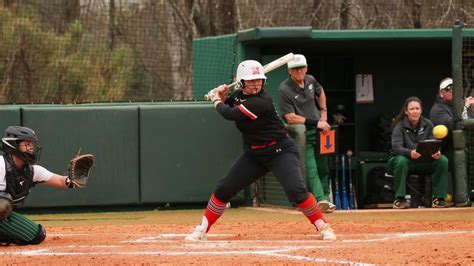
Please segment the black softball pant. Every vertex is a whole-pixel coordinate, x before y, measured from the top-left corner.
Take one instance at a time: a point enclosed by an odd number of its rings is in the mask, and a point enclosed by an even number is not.
[[[272,171],[278,181],[282,186],[289,201],[298,204],[306,200],[308,196],[308,191],[300,171],[298,150],[293,141],[289,138],[285,138],[274,145],[265,148],[252,150],[249,146],[245,146],[245,151],[233,164],[222,180],[218,184],[217,188],[214,193],[217,199],[223,202],[229,202],[232,197],[270,171]]]

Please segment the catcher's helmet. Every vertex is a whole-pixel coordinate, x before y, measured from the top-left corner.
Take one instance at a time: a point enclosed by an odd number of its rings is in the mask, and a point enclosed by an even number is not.
[[[240,63],[237,69],[236,77],[237,81],[241,83],[242,87],[244,85],[244,81],[247,80],[251,80],[262,79],[265,83],[266,77],[264,73],[263,67],[258,61],[252,60],[245,60]]]
[[[2,139],[2,150],[7,154],[12,154],[17,156],[23,160],[27,164],[33,164],[37,162],[41,148],[38,144],[38,139],[35,132],[31,129],[26,127],[14,126],[10,126],[4,131]],[[33,153],[25,152],[21,152],[19,149],[19,143],[26,140],[33,141]]]

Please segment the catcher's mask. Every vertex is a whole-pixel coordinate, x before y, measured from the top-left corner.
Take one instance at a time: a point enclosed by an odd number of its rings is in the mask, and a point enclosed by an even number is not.
[[[2,149],[5,154],[11,154],[15,155],[21,159],[27,164],[35,164],[38,160],[41,148],[38,143],[38,139],[35,132],[31,129],[26,127],[14,126],[10,126],[4,131],[2,139]],[[21,152],[19,149],[19,144],[24,140],[32,141],[33,147],[33,152]]]

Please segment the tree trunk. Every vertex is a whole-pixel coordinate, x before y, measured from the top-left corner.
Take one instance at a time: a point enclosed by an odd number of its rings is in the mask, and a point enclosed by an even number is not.
[[[115,28],[116,20],[115,22],[116,15],[115,0],[109,0],[109,33],[109,50],[113,51],[115,44]]]
[[[350,0],[342,0],[341,4],[340,13],[340,29],[347,29],[349,26],[349,13],[350,7],[351,5]]]
[[[58,32],[63,33],[65,32],[70,23],[80,18],[80,0],[62,0],[60,5],[62,10],[61,9],[62,18],[61,16],[62,21],[59,22],[58,31]]]

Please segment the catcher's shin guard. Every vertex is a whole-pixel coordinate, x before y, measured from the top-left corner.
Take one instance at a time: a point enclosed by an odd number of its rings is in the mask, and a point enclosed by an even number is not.
[[[19,245],[23,245],[38,244],[44,241],[46,237],[46,232],[41,224],[37,224],[25,217],[13,211],[7,219],[0,221],[0,243],[7,243],[5,244],[13,243]]]
[[[39,225],[39,229],[38,233],[33,240],[32,240],[27,244],[34,244],[34,245],[42,243],[45,240],[46,236],[46,231],[42,225],[40,223]]]

